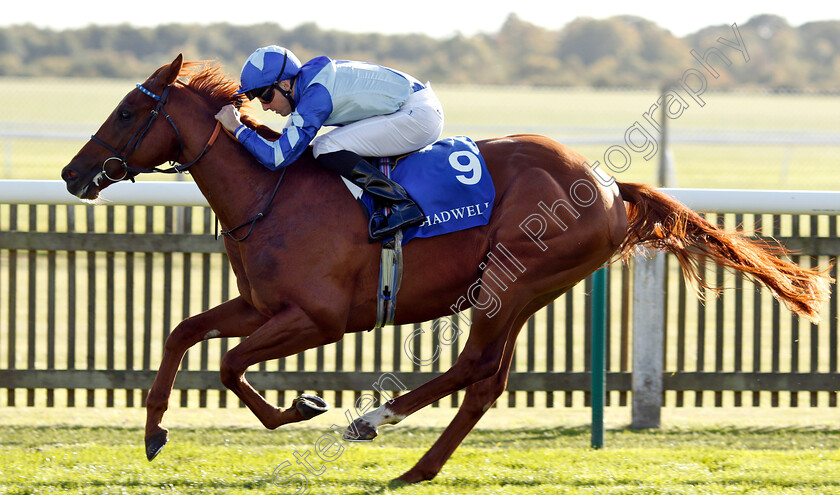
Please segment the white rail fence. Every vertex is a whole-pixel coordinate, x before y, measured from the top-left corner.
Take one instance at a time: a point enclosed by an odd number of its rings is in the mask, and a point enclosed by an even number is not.
[[[840,215],[840,192],[828,191],[805,191],[662,188],[661,190],[696,211],[707,212],[819,215]],[[144,206],[208,206],[207,201],[193,182],[139,181],[135,183],[122,182],[114,184],[102,192],[101,204]],[[67,192],[65,184],[61,181],[41,180],[2,180],[0,184],[0,203],[11,204],[48,204],[63,205],[82,204],[82,201]]]
[[[790,341],[791,357],[786,357],[787,348],[778,342],[786,331],[779,315],[762,320],[758,294],[745,303],[745,296],[739,295],[732,323],[722,323],[724,310],[721,302],[715,311],[716,329],[699,329],[695,342],[698,364],[691,370],[685,363],[689,357],[684,349],[672,349],[675,340],[685,343],[687,332],[666,329],[668,299],[674,283],[667,280],[669,269],[664,256],[650,258],[638,257],[633,265],[632,308],[625,308],[622,303],[613,306],[613,312],[632,313],[632,370],[629,365],[608,375],[608,386],[613,390],[633,392],[633,425],[637,427],[657,427],[661,421],[659,417],[665,390],[676,391],[678,405],[682,405],[684,392],[735,391],[737,406],[741,401],[741,393],[753,393],[753,405],[758,405],[758,391],[774,393],[773,404],[777,405],[779,392],[790,391],[792,406],[800,393],[811,393],[811,406],[819,402],[815,394],[829,392],[829,406],[837,406],[837,393],[840,389],[838,361],[837,299],[832,296],[829,322],[823,327],[810,327],[811,363],[809,367],[799,361],[799,323],[792,324]],[[836,262],[840,247],[837,237],[840,211],[840,192],[682,189],[661,189],[692,209],[704,212],[718,212],[709,221],[721,223],[724,213],[738,215],[753,214],[759,225],[762,215],[773,215],[773,226],[764,228],[770,236],[785,238],[793,248],[802,247],[802,255],[822,262]],[[142,181],[135,184],[117,183],[105,190],[101,203],[107,205],[200,207],[208,205],[193,182],[160,182]],[[81,201],[68,193],[62,181],[0,181],[0,205],[78,205]],[[734,369],[724,370],[723,327],[734,327],[737,339],[749,340],[747,333],[739,333],[748,318],[739,312],[738,307],[747,307],[753,303],[749,310],[753,319],[752,369],[740,363],[749,350],[736,350]],[[811,227],[803,237],[796,233],[784,234],[776,226],[781,215],[798,225],[800,218],[809,219]],[[715,351],[715,375],[705,371],[704,362],[709,360],[704,347],[709,347],[705,335],[717,331]],[[570,390],[573,385],[564,384],[543,389],[525,388],[521,390]],[[760,347],[773,340],[773,349],[762,356]],[[545,373],[544,380],[561,380],[559,373]],[[613,278],[629,287],[624,274]],[[773,326],[771,337],[761,335],[769,326]],[[681,294],[680,311],[688,305]],[[702,396],[698,395],[694,403],[702,406]],[[779,383],[767,385],[770,380],[779,378]],[[783,362],[789,359],[792,364],[785,369]],[[24,386],[29,387],[36,382],[29,380]],[[655,379],[636,380],[636,376]],[[808,368],[807,373],[801,373],[799,368]],[[829,346],[829,351],[820,350],[822,346]],[[33,245],[25,249],[40,249]],[[0,228],[0,242],[4,233]]]

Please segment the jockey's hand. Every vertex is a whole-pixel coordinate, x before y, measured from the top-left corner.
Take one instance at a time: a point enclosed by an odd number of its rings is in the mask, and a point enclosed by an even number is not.
[[[232,105],[226,105],[214,116],[226,129],[232,133],[241,125],[239,110]]]

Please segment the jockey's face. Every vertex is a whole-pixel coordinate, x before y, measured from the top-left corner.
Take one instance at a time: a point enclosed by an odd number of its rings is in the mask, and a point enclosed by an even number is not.
[[[267,104],[260,100],[263,111],[272,111],[284,117],[289,116],[291,112],[291,106],[289,102],[282,94],[279,90],[275,88],[273,97],[270,103]],[[289,80],[280,81],[279,85],[282,89],[287,91],[292,90],[293,87]]]

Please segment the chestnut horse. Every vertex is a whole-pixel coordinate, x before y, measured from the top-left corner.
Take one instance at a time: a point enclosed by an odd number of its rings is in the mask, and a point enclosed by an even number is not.
[[[243,376],[250,366],[339,341],[345,334],[370,329],[375,323],[380,246],[369,243],[366,218],[338,176],[318,167],[310,151],[283,172],[264,169],[237,141],[219,134],[214,116],[223,105],[239,102],[236,82],[225,76],[217,64],[184,63],[180,55],[126,95],[97,132],[61,172],[70,193],[91,201],[113,181],[131,179],[168,161],[191,165],[191,174],[225,229],[240,237],[251,234],[243,243],[227,237],[225,242],[240,296],[180,323],[166,340],[161,365],[147,397],[146,448],[150,461],[168,441],[168,432],[161,424],[180,362],[188,348],[203,340],[219,337],[248,337],[224,355],[220,368],[221,382],[236,394],[268,429],[304,420],[321,411],[318,401],[297,400],[286,410],[268,403]],[[639,246],[647,245],[676,254],[690,283],[705,286],[697,267],[708,259],[759,279],[795,312],[815,320],[828,290],[826,276],[780,259],[782,251],[716,228],[694,212],[647,185],[616,182],[605,188],[589,174],[584,157],[545,136],[519,135],[478,142],[497,190],[492,216],[488,225],[433,238],[413,240],[404,247],[405,268],[395,324],[423,322],[471,307],[475,308],[466,345],[454,365],[440,376],[358,418],[344,438],[372,440],[381,424],[394,424],[418,410],[464,387],[465,399],[451,423],[427,453],[399,479],[410,483],[433,478],[480,418],[505,389],[517,336],[529,317],[609,261],[629,256]],[[509,274],[491,260],[517,260]],[[268,131],[246,112],[244,122],[268,135]]]

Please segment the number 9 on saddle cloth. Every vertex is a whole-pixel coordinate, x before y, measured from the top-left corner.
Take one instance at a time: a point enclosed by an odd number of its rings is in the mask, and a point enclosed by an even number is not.
[[[487,224],[490,218],[495,197],[495,189],[484,160],[474,142],[468,137],[459,136],[442,139],[414,153],[396,159],[388,158],[380,159],[380,164],[386,166],[383,172],[406,189],[410,196],[420,207],[426,216],[424,224],[403,230],[402,245],[414,238],[431,237]],[[372,197],[345,179],[348,187],[360,203],[370,222],[384,215],[376,208]]]

